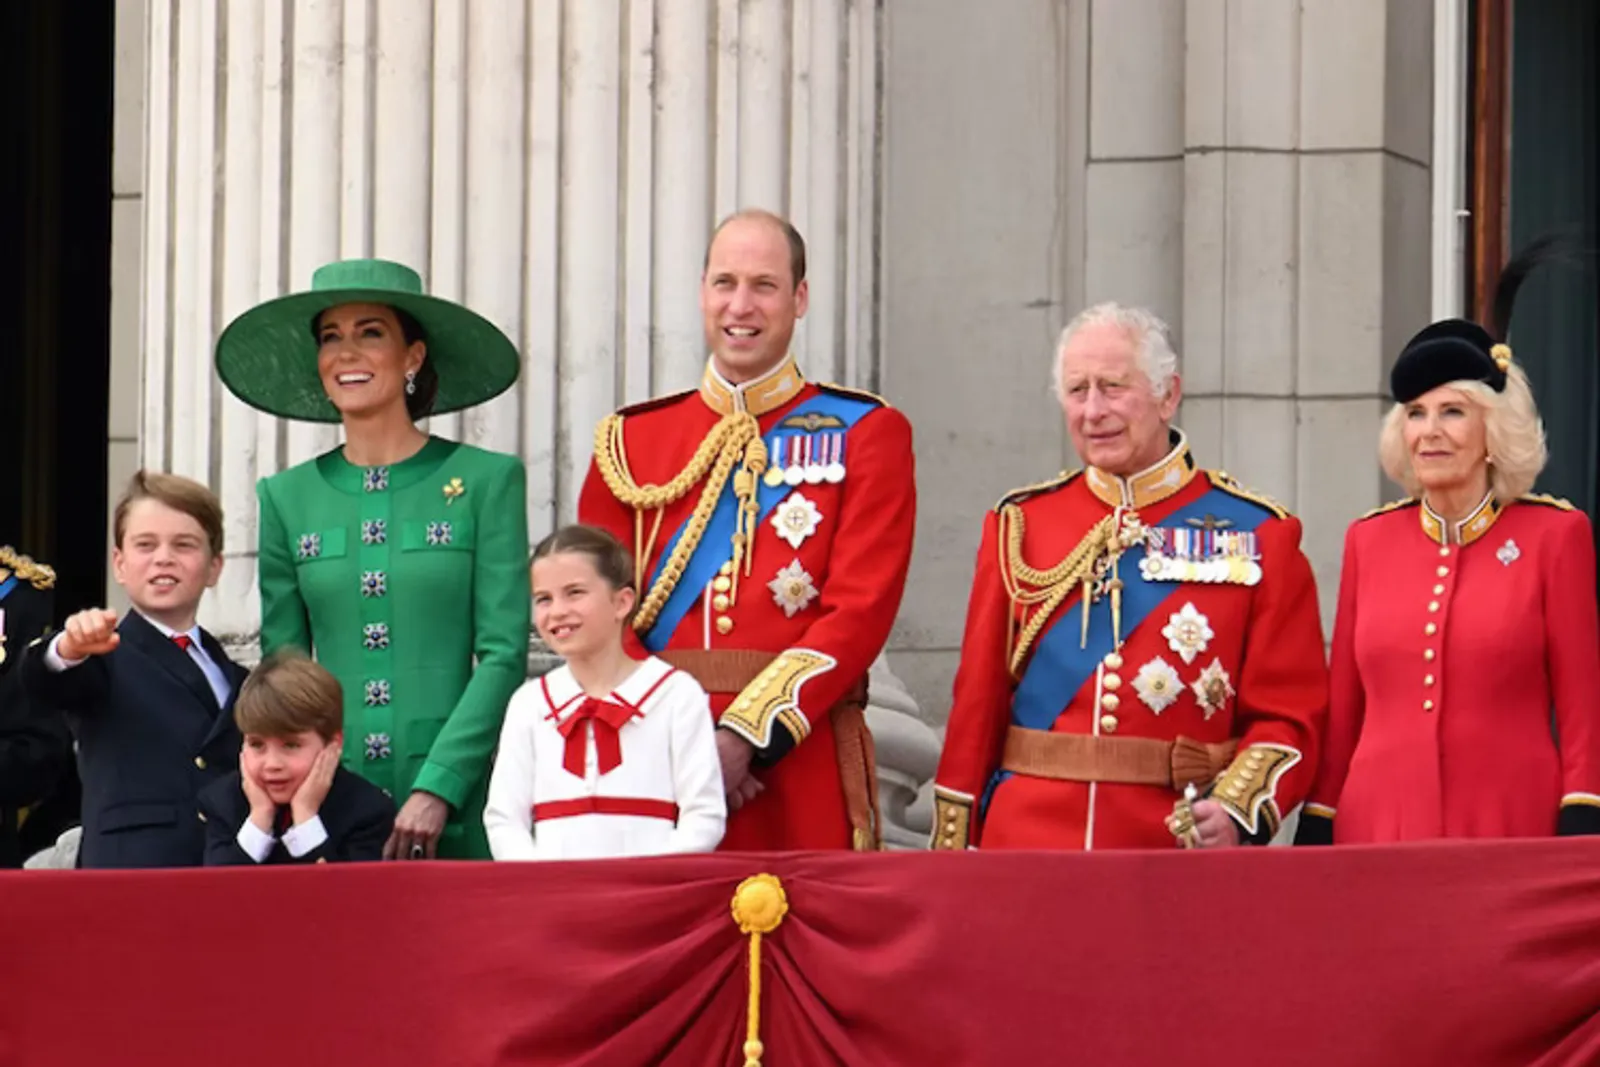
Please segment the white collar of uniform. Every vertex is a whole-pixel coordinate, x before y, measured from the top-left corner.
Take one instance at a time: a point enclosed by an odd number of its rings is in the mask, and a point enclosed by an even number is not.
[[[644,714],[659,695],[659,683],[674,669],[658,658],[651,656],[639,663],[626,680],[613,691],[612,695]],[[564,664],[544,676],[550,707],[549,718],[563,718],[580,704],[585,694],[568,666]]]

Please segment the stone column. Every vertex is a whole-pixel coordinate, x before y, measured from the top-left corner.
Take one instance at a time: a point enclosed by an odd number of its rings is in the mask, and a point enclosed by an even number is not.
[[[1391,361],[1408,335],[1429,320],[1433,5],[1406,0],[1307,0],[1297,5],[1264,0],[1187,0],[1186,50],[1183,370],[1186,396],[1183,417],[1204,462],[1220,466],[1277,497],[1302,518],[1330,634],[1344,529],[1352,519],[1383,500],[1387,491],[1376,458],[1376,440]]]
[[[219,385],[210,364],[215,336],[232,317],[260,300],[305,287],[322,262],[374,255],[415,266],[432,292],[463,301],[502,326],[524,355],[516,389],[479,409],[430,420],[432,432],[522,456],[528,465],[530,529],[538,534],[572,518],[596,421],[620,404],[695,385],[706,357],[697,302],[703,247],[716,219],[743,206],[786,212],[809,240],[811,308],[794,345],[811,377],[878,387],[879,5],[848,0],[178,0],[155,4],[120,0],[144,20],[146,49],[142,365],[138,451],[141,463],[205,480],[224,500],[228,565],[202,619],[251,659],[260,608],[255,587],[255,480],[336,445],[337,428],[286,423],[245,408]],[[892,798],[931,772],[924,747],[898,739],[915,732],[915,703],[889,685],[872,713],[891,757],[912,765],[884,769]],[[529,670],[547,670],[552,660],[533,645]],[[116,306],[128,307],[126,276]]]
[[[795,342],[810,375],[871,387],[877,384],[877,8],[843,0],[171,0],[145,12],[146,46],[142,365],[138,453],[142,463],[201,478],[223,496],[229,566],[203,613],[209,626],[247,641],[256,629],[254,481],[337,444],[337,428],[284,423],[246,409],[223,390],[210,369],[213,340],[230,318],[259,300],[306,286],[316,265],[341,257],[395,258],[418,268],[432,292],[464,301],[505,328],[524,354],[523,375],[514,391],[476,410],[432,420],[433,432],[521,455],[528,462],[530,527],[538,533],[572,517],[595,421],[619,404],[695,384],[705,356],[696,296],[704,244],[715,219],[741,206],[763,206],[792,216],[810,242],[812,309]]]

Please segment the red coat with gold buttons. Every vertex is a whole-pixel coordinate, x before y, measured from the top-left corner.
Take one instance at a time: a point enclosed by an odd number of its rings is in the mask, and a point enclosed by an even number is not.
[[[1239,823],[1244,836],[1264,841],[1308,789],[1328,693],[1324,646],[1311,567],[1300,549],[1300,523],[1269,502],[1245,492],[1224,475],[1197,469],[1182,441],[1163,462],[1125,482],[1093,469],[1048,486],[1011,495],[985,519],[948,728],[936,779],[934,847],[1090,849],[1175,847],[1165,822],[1180,794],[1173,784],[1134,784],[1112,777],[1098,780],[1053,778],[1008,764],[1017,730],[1102,738],[1239,746],[1201,782]],[[1069,556],[1104,519],[1131,510],[1174,553],[1193,558],[1221,553],[1257,556],[1258,573],[1239,561],[1234,570],[1197,568],[1189,581],[1180,570],[1146,573],[1140,562],[1152,553],[1135,545],[1119,562],[1121,642],[1117,647],[1111,596],[1095,599],[1085,623],[1080,589],[1070,589],[1017,663],[1013,651],[1037,612],[1050,607],[1024,569],[1047,571]]]
[[[1563,820],[1591,821],[1600,802],[1600,624],[1597,620],[1595,556],[1590,522],[1583,513],[1550,498],[1525,498],[1498,509],[1490,498],[1454,528],[1417,501],[1405,501],[1353,523],[1347,534],[1332,654],[1330,721],[1319,772],[1302,822],[1331,817],[1336,842],[1389,842],[1445,837],[1551,836]]]
[[[699,390],[628,408],[602,426],[579,506],[579,520],[606,528],[634,551],[640,565],[642,605],[671,588],[658,616],[643,611],[636,624],[645,647],[665,655],[682,650],[749,650],[774,659],[738,694],[711,693],[719,724],[743,736],[756,747],[755,774],[765,791],[729,817],[723,850],[845,848],[857,844],[847,812],[830,709],[863,686],[870,666],[886,644],[904,589],[912,546],[915,498],[911,427],[905,416],[869,394],[806,382],[791,360],[758,380],[732,388],[709,368]],[[734,470],[679,574],[673,558],[725,451]],[[749,471],[752,511],[741,527],[732,507],[740,471]],[[672,492],[645,498],[634,487],[683,489],[662,507],[651,506]],[[740,533],[748,537],[748,553],[731,546]],[[694,478],[697,453],[710,468]],[[737,435],[753,437],[759,428],[759,448]]]

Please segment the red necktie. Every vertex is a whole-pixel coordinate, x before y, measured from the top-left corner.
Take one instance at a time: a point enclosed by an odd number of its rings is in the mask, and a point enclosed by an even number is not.
[[[633,709],[588,696],[572,714],[557,726],[565,741],[563,765],[565,770],[579,777],[584,776],[586,749],[585,731],[579,728],[584,721],[593,722],[599,774],[603,775],[619,766],[622,761],[619,730],[634,714]]]
[[[187,652],[193,643],[191,638],[186,634],[180,634],[171,635],[171,640],[182,650]]]

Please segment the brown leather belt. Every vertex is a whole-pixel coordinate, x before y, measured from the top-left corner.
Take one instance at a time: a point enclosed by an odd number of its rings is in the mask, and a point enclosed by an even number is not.
[[[666,663],[691,675],[709,694],[738,694],[756,679],[775,658],[775,654],[757,650],[715,650],[682,649],[662,651],[656,655]]]
[[[1016,773],[1055,780],[1155,785],[1181,790],[1186,784],[1210,782],[1230,765],[1237,749],[1237,740],[1209,744],[1182,737],[1172,742],[1147,738],[1124,738],[1032,730],[1014,726],[1008,729],[1002,759],[1002,768]]]
[[[882,849],[881,815],[875,765],[875,745],[863,713],[868,699],[866,676],[861,677],[828,712],[834,732],[837,759],[847,814],[852,828],[853,848],[859,852]],[[713,650],[681,649],[656,653],[666,663],[691,675],[710,694],[738,694],[751,684],[777,656],[773,653],[756,650]]]

